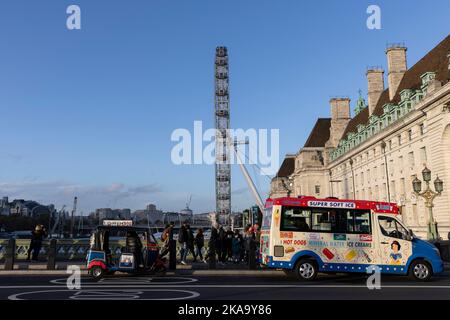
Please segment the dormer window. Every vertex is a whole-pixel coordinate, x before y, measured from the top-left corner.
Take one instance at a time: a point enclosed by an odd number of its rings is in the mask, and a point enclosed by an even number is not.
[[[426,72],[420,77],[422,81],[422,85],[426,85],[431,81],[435,79],[436,75],[436,73],[434,72]]]
[[[411,97],[412,91],[409,89],[405,89],[400,92],[401,100],[402,101],[409,99]]]

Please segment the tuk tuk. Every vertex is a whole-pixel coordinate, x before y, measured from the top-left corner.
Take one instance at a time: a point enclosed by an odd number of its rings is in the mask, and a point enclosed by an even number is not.
[[[132,225],[132,221],[124,220],[105,220],[102,225],[97,227],[91,236],[89,249],[87,253],[87,266],[88,274],[97,281],[106,275],[112,275],[117,271],[131,274],[146,273],[165,270],[164,264],[159,258],[159,246],[149,227],[136,227]],[[125,239],[125,245],[112,252],[110,245],[111,238],[118,239]]]

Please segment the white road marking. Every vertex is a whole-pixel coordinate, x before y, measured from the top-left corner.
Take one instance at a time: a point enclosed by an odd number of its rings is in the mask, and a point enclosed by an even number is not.
[[[175,277],[170,276],[166,277],[141,277],[133,278],[129,277],[117,278],[104,278],[99,281],[98,284],[109,284],[126,285],[124,284],[130,285],[139,284],[139,283],[152,285],[157,284],[184,284],[196,282],[198,281],[198,279],[185,277]],[[50,283],[55,284],[65,284],[68,278],[60,278],[58,279],[50,280]],[[170,279],[181,280],[179,281],[159,281],[151,282],[155,280],[165,280]],[[82,285],[83,287],[83,280]]]
[[[25,292],[12,295],[8,296],[8,300],[26,300],[19,297],[26,295],[47,293],[62,292],[74,292],[74,295],[80,296],[79,295],[84,292],[91,293],[96,293],[101,296],[96,298],[92,296],[85,299],[90,300],[125,300],[123,296],[130,297],[134,300],[135,299],[140,299],[139,294],[146,292],[169,292],[186,293],[190,295],[183,297],[170,298],[154,299],[141,299],[144,300],[183,300],[195,298],[201,295],[197,292],[185,290],[163,289],[144,289],[139,291],[125,290],[120,290],[126,294],[124,295],[118,296],[115,298],[110,294],[105,294],[105,292],[116,292],[119,290],[101,290],[100,292],[96,290],[83,290],[77,291],[66,289],[62,290],[51,290],[37,291]],[[73,298],[73,296],[69,299],[81,299],[79,298]]]
[[[237,285],[206,284],[204,285],[199,284],[197,285],[190,285],[190,288],[364,288],[368,289],[366,285]],[[429,289],[450,289],[450,285],[401,285],[385,285],[381,288],[398,288]],[[50,288],[66,288],[66,285],[31,285],[29,286],[0,286],[0,289],[26,289],[41,288],[45,289]],[[118,284],[116,285],[83,285],[82,288],[91,288],[95,289],[110,288],[116,288],[120,289],[122,285]],[[181,285],[168,285],[166,284],[160,285],[155,284],[150,286],[153,288],[179,288]],[[125,288],[135,288],[144,289],[150,287],[147,285],[129,285]]]

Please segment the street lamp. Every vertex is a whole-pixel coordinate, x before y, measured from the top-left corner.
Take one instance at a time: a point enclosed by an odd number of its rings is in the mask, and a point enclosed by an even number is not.
[[[388,198],[388,202],[390,202],[391,201],[390,194],[389,174],[389,172],[386,153],[386,143],[387,142],[383,141],[381,143],[381,150],[383,154],[384,158],[385,171],[386,179],[387,194]]]
[[[432,211],[433,205],[433,201],[435,197],[440,196],[443,190],[443,181],[437,177],[434,182],[435,191],[431,190],[430,186],[431,176],[431,172],[426,166],[422,172],[422,177],[426,184],[426,188],[425,191],[421,192],[422,188],[422,182],[417,177],[412,181],[413,187],[415,194],[424,198],[425,202],[425,206],[428,208],[429,214],[428,228],[427,237],[430,240],[439,240],[439,235],[437,226],[437,222],[435,222]]]
[[[286,184],[286,180],[285,182],[284,177],[281,177],[281,183],[283,187],[287,192],[287,197],[290,197],[291,195],[293,183],[292,180],[293,180],[292,176],[288,176],[287,178],[288,180],[288,184]]]

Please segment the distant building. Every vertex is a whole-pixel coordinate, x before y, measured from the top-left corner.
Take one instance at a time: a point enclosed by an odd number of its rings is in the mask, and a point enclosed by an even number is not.
[[[186,208],[182,209],[180,212],[180,217],[182,221],[190,221],[192,224],[193,218],[193,212],[189,207],[187,204]]]
[[[109,220],[127,220],[131,219],[131,210],[129,209],[119,209],[103,208],[99,208],[101,209],[96,209],[95,213],[95,217],[101,221],[106,219]]]
[[[27,217],[37,217],[43,215],[47,215],[51,214],[54,210],[54,205],[43,205],[37,202],[32,200],[16,199],[11,202],[10,203],[8,197],[3,197],[0,201],[0,215],[13,215]]]
[[[156,205],[152,204],[148,204],[145,210],[137,210],[133,212],[132,216],[134,220],[138,223],[143,222],[148,220],[149,224],[154,225],[163,225],[164,221],[164,215],[163,211],[157,209]]]

